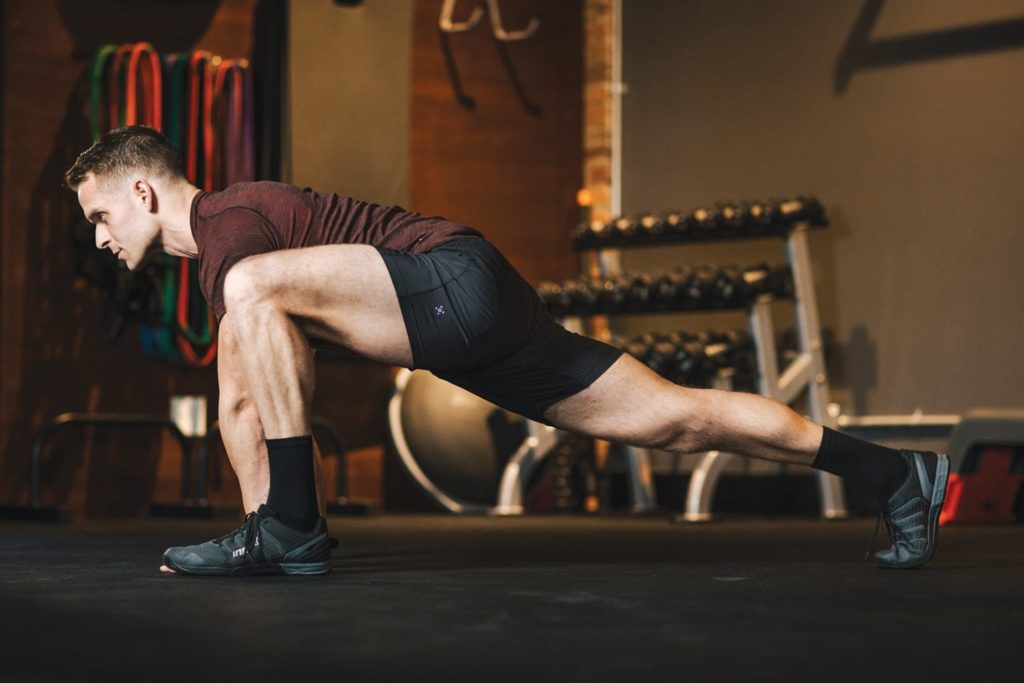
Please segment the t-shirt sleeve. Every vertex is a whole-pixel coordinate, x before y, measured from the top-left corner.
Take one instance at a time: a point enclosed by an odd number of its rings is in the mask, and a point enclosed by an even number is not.
[[[219,218],[217,227],[208,234],[203,251],[200,255],[200,281],[203,294],[219,323],[226,311],[223,292],[225,279],[231,268],[240,261],[247,257],[280,249],[280,237],[270,224],[257,213],[243,209],[229,211]]]

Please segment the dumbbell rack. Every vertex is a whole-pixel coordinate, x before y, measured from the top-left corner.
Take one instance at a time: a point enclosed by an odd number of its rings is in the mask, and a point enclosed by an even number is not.
[[[772,296],[762,296],[751,303],[746,312],[756,354],[759,394],[791,405],[806,389],[810,416],[815,422],[835,428],[835,419],[828,414],[829,391],[808,240],[809,222],[795,223],[784,235],[788,262],[792,274],[794,289],[792,300],[798,332],[797,356],[784,368],[779,369],[776,351],[774,326],[771,313]],[[720,475],[736,454],[712,451],[705,454],[691,476],[684,513],[678,517],[684,521],[710,521],[714,494]],[[649,455],[646,449],[617,443],[614,450],[626,457],[633,510],[639,512],[653,509],[655,502]],[[845,498],[840,479],[831,474],[817,471],[821,517],[829,519],[838,519],[847,517]],[[762,239],[773,235],[734,235],[723,235],[723,239]],[[721,376],[712,386],[722,389],[731,389],[731,379]],[[601,251],[604,246],[586,245],[580,249]],[[710,241],[706,235],[700,242]],[[686,242],[677,240],[672,244],[681,244]],[[630,246],[623,242],[614,246]]]

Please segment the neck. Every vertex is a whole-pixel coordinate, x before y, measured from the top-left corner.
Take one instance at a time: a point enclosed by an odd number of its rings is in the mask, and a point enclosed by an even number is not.
[[[171,255],[188,258],[198,258],[198,249],[192,233],[190,222],[192,201],[200,190],[188,182],[167,193],[167,215],[161,223],[163,252]]]

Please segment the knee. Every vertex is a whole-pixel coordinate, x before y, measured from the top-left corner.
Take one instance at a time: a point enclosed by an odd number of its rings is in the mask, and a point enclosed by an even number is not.
[[[708,409],[699,390],[687,389],[680,387],[675,398],[666,409],[664,414],[656,423],[649,437],[651,443],[644,445],[661,450],[679,453],[691,453],[707,450],[708,416]]]
[[[260,269],[255,267],[251,259],[246,259],[237,263],[230,269],[225,277],[223,288],[223,293],[225,308],[229,311],[235,312],[259,302],[264,302],[268,300],[270,292],[266,279],[261,276]]]

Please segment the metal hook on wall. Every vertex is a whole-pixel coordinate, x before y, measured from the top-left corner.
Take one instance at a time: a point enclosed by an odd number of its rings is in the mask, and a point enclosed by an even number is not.
[[[468,20],[461,22],[454,22],[452,19],[456,0],[444,0],[439,21],[439,26],[440,30],[446,33],[452,33],[468,31],[477,25],[483,16],[484,10],[482,6],[475,6]]]
[[[510,42],[524,40],[532,36],[536,31],[540,24],[540,20],[536,17],[531,18],[526,28],[516,31],[508,31],[503,27],[499,9],[498,0],[487,0],[487,2],[493,34],[495,38],[503,42]]]

